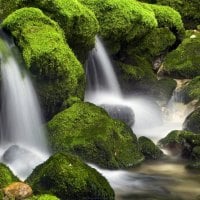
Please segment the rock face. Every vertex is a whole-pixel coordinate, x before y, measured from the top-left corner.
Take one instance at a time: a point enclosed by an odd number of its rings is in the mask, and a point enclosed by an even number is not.
[[[3,188],[8,186],[10,184],[14,182],[19,181],[19,179],[15,176],[14,175],[8,167],[2,163],[0,163],[0,189],[4,189]]]
[[[106,112],[101,108],[89,103],[76,103],[71,107],[58,114],[49,122],[47,126],[49,133],[49,137],[53,151],[56,152],[69,152],[75,154],[79,156],[84,160],[88,162],[94,163],[104,168],[122,168],[134,166],[144,160],[143,155],[139,152],[138,148],[137,139],[135,135],[130,128],[126,126],[123,122],[110,118]]]
[[[100,175],[95,169],[91,168],[84,163],[76,157],[72,156],[72,155],[60,153],[61,154],[56,154],[51,157],[44,163],[35,168],[33,172],[26,181],[31,185],[34,193],[39,194],[47,193],[54,194],[62,200],[67,200],[78,199],[82,200],[87,199],[97,199],[102,200],[106,199],[110,200],[114,200],[114,193],[112,189],[105,178]]]
[[[146,137],[143,136],[138,139],[138,141],[139,147],[141,151],[147,160],[150,159],[157,160],[161,158],[162,158],[163,154],[163,153],[151,140]]]
[[[11,33],[15,39],[16,42],[22,51],[22,54],[26,64],[36,81],[39,96],[47,118],[49,118],[60,110],[63,104],[66,106],[75,101],[79,101],[83,99],[85,82],[84,71],[81,65],[67,44],[63,35],[63,32],[58,25],[58,24],[42,13],[42,11],[36,8],[22,8],[9,15],[2,23],[3,28]]]
[[[4,192],[5,198],[16,199],[24,199],[31,196],[32,194],[32,190],[30,186],[22,182],[15,182],[13,183],[5,188],[4,187]]]
[[[190,131],[197,133],[199,133],[200,135],[200,108],[198,108],[190,114],[185,120],[184,124],[183,125],[184,129]]]
[[[101,104],[103,105],[99,105],[103,108],[104,108],[113,119],[117,119],[122,121],[126,123],[129,127],[133,126],[135,118],[134,112],[133,111],[130,107],[121,105],[117,105]]]

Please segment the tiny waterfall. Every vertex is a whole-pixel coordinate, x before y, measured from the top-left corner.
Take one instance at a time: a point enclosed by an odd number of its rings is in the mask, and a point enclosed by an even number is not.
[[[22,67],[17,60],[17,57],[13,54],[12,49],[15,48],[4,39],[6,38],[0,39],[1,77],[2,77],[1,84],[2,84],[1,95],[1,118],[0,149],[2,157],[2,161],[9,165],[13,170],[19,177],[24,178],[29,174],[34,167],[47,158],[49,153],[45,136],[45,131],[42,125],[41,113],[40,108],[35,91],[32,84],[30,79],[26,71]]]
[[[113,68],[113,66],[107,54],[105,47],[104,47],[102,42],[98,36],[96,36],[96,41],[95,48],[89,53],[89,57],[86,65],[86,69],[87,77],[91,77],[87,80],[87,91],[89,96],[91,92],[99,91],[98,92],[98,93],[102,92],[112,94],[116,96],[120,96],[121,95],[121,91],[120,86],[118,82],[117,77]]]

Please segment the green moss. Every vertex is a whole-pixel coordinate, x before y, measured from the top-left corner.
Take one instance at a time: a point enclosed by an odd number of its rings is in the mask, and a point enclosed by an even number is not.
[[[183,94],[184,92],[185,97],[187,100],[187,102],[195,99],[199,101],[200,99],[200,89],[199,91],[200,85],[200,76],[198,76],[196,77],[184,87],[184,89]]]
[[[154,29],[147,34],[141,41],[139,46],[135,48],[135,51],[141,54],[142,56],[142,53],[151,58],[155,58],[155,57],[160,55],[171,47],[172,47],[175,42],[176,42],[176,38],[174,34],[169,30],[170,29],[166,27],[164,28],[158,28]]]
[[[42,13],[39,9],[33,8],[22,8],[9,15],[2,23],[3,28],[10,32],[14,37],[18,45],[22,51],[23,57],[27,66],[35,78],[37,83],[39,83],[39,92],[42,103],[48,116],[50,116],[54,113],[59,111],[64,100],[73,97],[83,99],[85,80],[83,68],[65,41],[63,33],[58,24]],[[55,111],[51,110],[55,107]]]
[[[166,104],[169,101],[177,85],[176,81],[174,79],[168,78],[162,78],[155,82],[155,84],[151,87],[150,91],[150,95],[157,99],[157,100],[164,101]]]
[[[200,161],[191,161],[190,163],[186,165],[187,170],[188,169],[195,170],[200,170]]]
[[[180,12],[181,15],[185,25],[187,29],[191,28],[195,28],[199,23],[200,17],[199,7],[200,9],[200,1],[196,0],[189,0],[191,1],[185,0],[157,0],[157,3],[164,5],[166,5],[170,6],[179,12]]]
[[[139,35],[143,35],[153,28],[157,27],[157,22],[152,11],[143,7],[141,3],[133,0],[80,0],[80,2],[87,6],[92,10],[93,10],[96,15],[100,25],[100,33],[103,38],[107,40],[118,41],[129,41]]]
[[[15,176],[13,174],[9,168],[5,165],[2,163],[0,163],[0,189],[2,189],[7,186],[14,182],[16,182],[20,180]]]
[[[195,146],[192,150],[192,158],[195,160],[199,160],[200,162],[200,146]]]
[[[143,154],[145,157],[145,159],[152,159],[156,160],[161,158],[163,156],[163,152],[149,139],[146,137],[143,136],[138,139],[138,143],[140,150]]]
[[[60,153],[61,154],[56,154],[51,157],[44,163],[35,168],[33,172],[26,181],[32,186],[34,193],[39,194],[47,193],[57,195],[60,199],[65,200],[78,199],[82,200],[87,199],[97,199],[104,200],[102,199],[114,200],[114,193],[112,189],[104,177],[101,176],[95,169],[91,168],[84,163],[76,157],[72,156],[72,155]]]
[[[176,78],[193,78],[196,76],[200,75],[200,57],[199,53],[200,49],[200,36],[199,38],[200,33],[196,33],[198,36],[187,38],[186,37],[180,45],[179,45],[177,49],[169,53],[166,58],[163,65],[164,65],[164,72],[169,75]]]
[[[59,23],[64,31],[65,35],[70,46],[77,54],[82,59],[82,55],[86,54],[85,50],[86,51],[91,48],[94,44],[95,35],[98,33],[99,27],[98,22],[93,12],[83,5],[76,0],[55,0],[57,1],[49,0],[36,0],[32,1],[26,0],[27,1],[22,0],[18,0],[14,1],[10,0],[6,1],[4,0],[0,0],[0,4],[3,5],[0,9],[0,18],[4,18],[16,10],[23,7],[35,7],[40,9],[47,15],[52,19]]]
[[[196,133],[200,133],[200,108],[198,108],[192,112],[186,119],[184,123],[184,125],[183,125],[186,130],[192,131]]]
[[[60,199],[55,196],[46,194],[42,194],[42,195],[35,196],[25,199],[28,200],[58,200]]]
[[[111,119],[108,115],[103,109],[96,106],[92,104],[86,103],[77,103],[73,105],[73,106],[58,114],[48,123],[49,138],[54,152],[69,152],[75,154],[79,156],[86,161],[89,162],[95,163],[102,167],[107,168],[121,168],[134,166],[142,161],[143,157],[138,149],[137,140],[136,136],[132,132],[130,128],[120,121]]]

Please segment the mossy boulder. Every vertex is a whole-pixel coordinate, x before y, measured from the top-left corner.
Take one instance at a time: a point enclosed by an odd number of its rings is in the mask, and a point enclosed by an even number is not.
[[[125,93],[132,93],[138,91],[143,92],[147,92],[156,81],[156,77],[154,73],[150,64],[144,58],[140,57],[136,57],[135,56],[134,61],[131,62],[135,64],[129,64],[122,62],[116,62],[116,66],[118,69],[118,75],[120,82],[121,87]]]
[[[114,200],[114,193],[112,189],[105,178],[99,174],[96,170],[88,166],[76,157],[69,154],[60,153],[52,156],[45,162],[34,169],[32,174],[28,177],[26,181],[31,185],[33,190],[35,194],[53,194],[62,200],[81,199],[79,200],[90,199],[98,199],[102,200],[106,199],[110,200]]]
[[[99,22],[100,26],[100,34],[105,40],[109,40],[117,42],[121,41],[129,41],[138,35],[144,34],[153,28],[157,26],[157,22],[152,11],[148,9],[141,5],[141,3],[133,0],[78,0],[82,3],[91,9],[95,14]]]
[[[184,78],[188,79],[193,78],[200,75],[200,57],[199,53],[200,49],[200,32],[196,32],[196,33],[186,37],[178,47],[178,48],[168,54],[165,59],[163,65],[163,72],[168,75],[175,78]]]
[[[14,182],[19,181],[19,180],[12,172],[7,166],[2,163],[0,163],[0,189],[2,189],[7,186]]]
[[[3,21],[2,26],[3,28],[11,33],[22,52],[23,57],[27,67],[36,81],[38,88],[38,92],[45,112],[47,117],[50,117],[61,109],[64,101],[72,98],[83,99],[85,80],[83,67],[77,59],[67,44],[64,37],[63,32],[58,25],[58,24],[45,15],[38,8],[23,8],[16,11],[10,15]]]
[[[200,99],[200,89],[199,91],[200,85],[200,76],[198,76],[193,79],[185,86],[184,87],[182,91],[183,96],[184,98],[184,102],[187,103],[193,100],[195,100],[199,101]]]
[[[49,133],[49,138],[52,148],[54,152],[69,152],[77,155],[81,157],[85,161],[97,164],[102,167],[107,168],[122,168],[135,166],[139,163],[144,159],[138,148],[137,139],[130,128],[126,126],[123,122],[110,118],[108,114],[101,108],[89,103],[76,103],[76,104],[53,117],[53,118],[47,125]]]
[[[80,3],[76,0],[31,0],[33,1],[27,0],[18,0],[14,1],[10,0],[6,1],[4,0],[0,0],[0,5],[2,5],[0,9],[0,19],[3,19],[16,10],[23,7],[33,7],[41,9],[44,13],[52,19],[56,21],[61,26],[64,31],[67,41],[71,48],[75,51],[79,58],[83,59],[86,55],[87,50],[94,46],[95,36],[99,32],[99,27],[98,22],[93,12],[85,6]]]
[[[172,152],[173,155],[178,155],[183,157],[184,158],[192,160],[196,160],[199,154],[200,139],[200,135],[198,134],[196,134],[190,131],[179,131],[175,130],[175,131],[170,132],[167,136],[159,141],[159,145],[163,148],[165,148]]]
[[[33,196],[29,198],[25,199],[28,200],[61,200],[55,196],[47,194],[43,194],[41,195]]]
[[[157,160],[161,158],[162,158],[163,154],[163,153],[159,148],[159,147],[154,144],[149,138],[142,136],[143,137],[139,137],[138,142],[139,147],[141,152],[142,152],[145,157],[145,159],[149,160],[150,159]]]
[[[194,131],[192,132],[199,133],[200,135],[200,108],[198,108],[195,110],[186,118],[184,123],[183,126],[185,130]]]

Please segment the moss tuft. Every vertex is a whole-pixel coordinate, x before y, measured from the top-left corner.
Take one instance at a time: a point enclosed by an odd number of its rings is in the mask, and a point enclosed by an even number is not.
[[[149,139],[146,137],[143,136],[138,139],[138,143],[140,150],[143,154],[145,157],[145,159],[151,159],[155,160],[159,159],[163,156],[163,152]]]
[[[31,185],[33,190],[35,194],[54,194],[62,200],[67,200],[78,199],[82,200],[87,199],[95,199],[104,200],[102,199],[114,200],[114,193],[112,189],[105,178],[99,174],[96,170],[90,167],[84,163],[76,157],[69,154],[58,153],[52,156],[47,161],[40,165],[35,168],[32,173],[27,179],[26,181]]]
[[[137,140],[136,136],[132,132],[130,128],[120,121],[111,119],[105,111],[101,108],[89,103],[76,103],[71,107],[56,115],[48,124],[49,138],[54,152],[69,152],[77,155],[81,157],[85,161],[97,164],[102,167],[107,168],[122,168],[134,166],[141,162],[143,160],[143,156],[141,154],[138,149]]]
[[[60,199],[55,196],[46,194],[41,194],[43,195],[33,196],[29,198],[26,198],[26,200],[58,200]]]
[[[10,32],[14,37],[18,45],[22,51],[23,57],[27,66],[36,80],[39,90],[39,95],[40,97],[47,116],[49,117],[60,110],[63,102],[69,98],[76,97],[83,100],[85,82],[84,71],[81,65],[65,41],[63,33],[58,24],[45,15],[38,8],[22,8],[9,15],[2,23],[3,28]]]
[[[16,182],[20,180],[15,176],[14,175],[10,169],[5,165],[2,163],[0,163],[0,189],[2,189],[7,186],[14,182]]]

